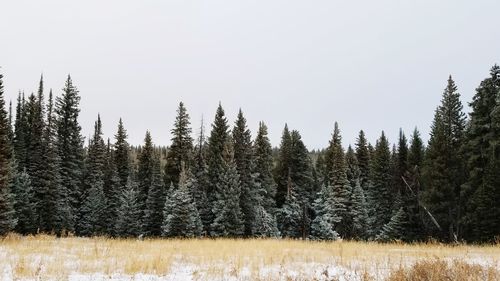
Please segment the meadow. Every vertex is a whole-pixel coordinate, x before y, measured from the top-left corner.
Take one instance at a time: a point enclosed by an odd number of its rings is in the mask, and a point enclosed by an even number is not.
[[[9,235],[0,241],[0,280],[184,280],[367,280],[500,280],[500,245],[449,245],[436,243],[414,244],[393,243],[387,244],[346,241],[324,242],[290,240],[230,239],[178,239],[112,239],[103,237],[87,238],[68,237],[63,239],[47,235],[27,236]]]

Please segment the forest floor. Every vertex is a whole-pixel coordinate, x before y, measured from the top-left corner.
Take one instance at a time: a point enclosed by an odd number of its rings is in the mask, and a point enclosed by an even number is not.
[[[240,240],[222,239],[170,240],[164,239],[144,240],[97,238],[58,238],[46,235],[26,236],[10,235],[0,240],[0,280],[73,280],[77,281],[98,280],[148,280],[152,281],[167,280],[387,280],[395,281],[404,280],[440,280],[446,278],[450,280],[500,280],[500,245],[476,246],[466,245],[420,244],[382,244],[344,241],[328,242],[321,242],[286,240]],[[419,274],[425,279],[413,279]]]

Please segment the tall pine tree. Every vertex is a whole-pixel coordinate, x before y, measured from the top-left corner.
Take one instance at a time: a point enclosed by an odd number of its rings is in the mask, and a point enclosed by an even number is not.
[[[59,224],[61,228],[67,231],[74,231],[75,221],[80,202],[81,191],[80,189],[82,177],[83,163],[83,138],[81,135],[81,128],[78,122],[80,97],[76,88],[73,84],[71,77],[68,75],[62,96],[56,98],[56,111],[57,119],[56,124],[57,140],[56,144],[60,166],[60,174],[61,190],[59,199],[60,209]]]
[[[424,172],[425,191],[424,196],[424,202],[441,226],[442,232],[433,232],[441,238],[454,241],[459,233],[460,201],[461,186],[464,182],[463,158],[460,149],[464,143],[465,116],[459,94],[454,82],[450,76],[442,98],[441,104],[436,110],[434,119],[431,130],[431,135],[427,151]]]
[[[172,183],[176,186],[179,182],[179,178],[182,164],[189,170],[192,159],[193,145],[193,140],[191,136],[190,118],[184,105],[181,101],[177,110],[177,114],[173,129],[171,130],[172,138],[172,143],[168,150],[164,176],[165,185],[169,187]]]

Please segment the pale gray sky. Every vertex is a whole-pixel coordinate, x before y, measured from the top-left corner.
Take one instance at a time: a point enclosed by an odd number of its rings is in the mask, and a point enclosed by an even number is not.
[[[119,116],[123,117],[132,144],[140,144],[147,129],[151,130],[155,144],[170,144],[170,132],[178,102],[184,101],[192,118],[193,127],[197,127],[203,113],[207,122],[212,122],[217,104],[221,101],[232,123],[239,107],[242,107],[254,134],[259,120],[263,120],[268,124],[273,145],[278,145],[284,123],[300,131],[307,146],[312,149],[327,146],[335,121],[339,122],[345,144],[354,143],[359,129],[364,129],[370,141],[374,141],[384,129],[393,143],[401,126],[408,134],[417,125],[426,139],[435,108],[438,104],[449,73],[454,76],[465,104],[470,101],[475,89],[494,63],[500,62],[500,31],[498,23],[499,1],[432,0],[406,1],[301,1],[283,0],[221,1],[217,0],[131,1],[44,1],[4,0],[0,7],[0,64],[8,99],[15,99],[18,90],[36,91],[39,76],[43,71],[47,88],[52,88],[59,95],[69,72],[82,96],[81,123],[86,137],[90,134],[97,114],[101,112],[106,136],[114,134]]]

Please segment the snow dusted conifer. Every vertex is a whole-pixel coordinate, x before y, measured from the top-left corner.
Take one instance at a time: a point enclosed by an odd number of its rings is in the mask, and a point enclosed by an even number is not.
[[[297,197],[295,190],[295,186],[291,179],[289,175],[287,186],[287,193],[282,207],[278,209],[277,213],[277,217],[278,227],[282,237],[289,238],[298,238],[302,237],[302,233],[301,228],[303,217],[303,209]]]
[[[162,228],[163,232],[163,236],[170,237],[186,237],[190,238],[194,237],[198,237],[202,234],[203,226],[194,201],[188,188],[188,181],[189,181],[187,173],[182,167],[180,172],[178,188],[174,190],[165,203],[164,214],[164,219]]]
[[[332,187],[324,185],[318,195],[313,205],[315,212],[316,216],[312,223],[311,228],[311,236],[313,239],[326,240],[336,240],[339,236],[336,230],[336,228],[342,220],[336,212],[335,205],[339,205],[337,201],[339,199],[334,196],[334,192]]]
[[[393,215],[388,223],[383,226],[381,232],[376,236],[375,240],[385,242],[390,241],[399,240],[403,238],[404,226],[406,219],[405,213],[403,208],[399,208],[399,210]]]
[[[143,230],[145,235],[157,237],[161,235],[162,231],[161,227],[163,222],[163,211],[165,204],[165,189],[162,177],[161,176],[161,166],[160,162],[159,155],[156,155],[154,161],[152,175],[152,180],[151,185],[148,189],[148,196],[146,200],[145,208],[144,213],[144,225]]]
[[[12,187],[12,193],[15,200],[14,208],[16,211],[17,220],[17,224],[15,229],[17,233],[24,234],[32,234],[36,232],[35,215],[35,208],[32,194],[32,190],[31,181],[29,176],[25,169],[22,173],[16,173]]]
[[[224,165],[222,174],[219,180],[216,184],[216,198],[212,210],[215,218],[211,226],[211,235],[215,237],[241,237],[244,233],[244,221],[239,202],[241,190],[239,178],[234,159],[234,155],[232,145],[230,141],[227,141],[225,145],[224,154]]]
[[[116,231],[119,236],[124,237],[136,237],[141,234],[140,215],[141,214],[138,203],[138,193],[137,191],[138,187],[136,183],[129,177],[129,178],[120,198],[120,206],[118,210],[118,216],[116,224]]]
[[[352,193],[351,198],[352,206],[351,204],[350,214],[352,218],[352,237],[358,239],[363,239],[367,238],[367,229],[369,226],[368,224],[369,220],[368,215],[367,202],[364,191],[360,184],[360,180],[357,180]]]
[[[14,199],[11,193],[10,184],[12,177],[13,167],[12,150],[9,139],[9,133],[7,113],[5,109],[5,104],[3,86],[3,75],[0,73],[0,236],[4,235],[14,229],[17,222],[15,216],[14,203]]]
[[[171,145],[169,148],[166,158],[167,162],[165,166],[164,181],[166,186],[170,186],[172,182],[176,186],[179,182],[180,173],[182,168],[181,166],[184,165],[186,169],[190,169],[193,149],[193,140],[191,136],[190,117],[183,102],[180,102],[177,110],[177,114],[174,125],[171,131],[172,138],[171,139]]]

